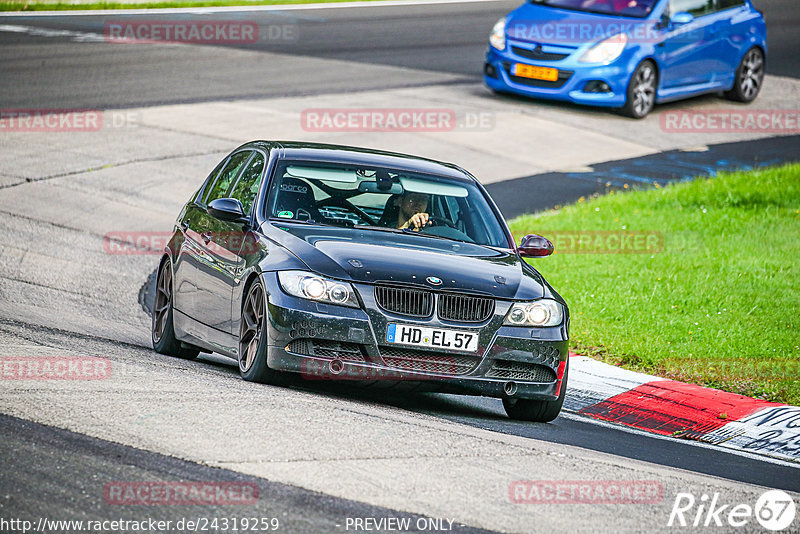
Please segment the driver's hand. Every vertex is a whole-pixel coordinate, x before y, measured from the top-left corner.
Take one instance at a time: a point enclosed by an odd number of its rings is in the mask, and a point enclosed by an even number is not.
[[[401,226],[400,229],[406,229],[410,228],[414,230],[414,231],[418,231],[426,225],[430,224],[429,217],[429,213],[417,213],[411,217],[408,221]]]

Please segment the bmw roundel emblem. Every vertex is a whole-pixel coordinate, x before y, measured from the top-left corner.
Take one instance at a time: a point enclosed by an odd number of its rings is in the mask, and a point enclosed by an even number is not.
[[[442,284],[442,280],[437,277],[431,276],[426,278],[427,282],[433,285],[440,285]]]

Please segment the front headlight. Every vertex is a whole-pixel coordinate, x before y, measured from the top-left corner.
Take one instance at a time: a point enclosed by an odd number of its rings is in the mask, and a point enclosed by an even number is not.
[[[504,17],[497,21],[497,22],[492,29],[489,40],[491,46],[500,51],[504,50],[506,42],[505,34],[506,18]]]
[[[627,44],[628,38],[624,32],[610,37],[592,47],[578,60],[583,63],[608,63],[618,58],[621,54]]]
[[[556,326],[562,323],[564,316],[563,306],[556,301],[548,299],[542,299],[537,301],[525,303],[514,303],[504,319],[504,325],[509,326],[532,326],[543,327]]]
[[[304,271],[280,271],[277,277],[283,290],[290,295],[301,298],[324,302],[332,304],[353,307],[360,307],[352,286],[348,283],[324,278],[313,273]]]

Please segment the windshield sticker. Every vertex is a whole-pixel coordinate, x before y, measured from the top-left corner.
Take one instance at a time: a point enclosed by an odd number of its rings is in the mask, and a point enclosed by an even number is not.
[[[289,218],[289,219],[293,218],[294,215],[293,212],[289,211],[282,211],[277,214],[277,216],[280,218]]]

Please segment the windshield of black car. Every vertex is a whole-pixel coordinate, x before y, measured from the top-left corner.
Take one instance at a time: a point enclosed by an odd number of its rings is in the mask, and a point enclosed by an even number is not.
[[[532,0],[532,3],[576,11],[631,17],[643,18],[648,16],[656,4],[658,0]]]
[[[509,248],[509,243],[503,227],[481,191],[474,183],[445,177],[377,167],[301,161],[285,161],[278,164],[271,180],[265,208],[267,217],[278,220],[290,220],[322,225],[351,227],[369,231],[392,233],[400,232],[459,241],[492,247]]]

